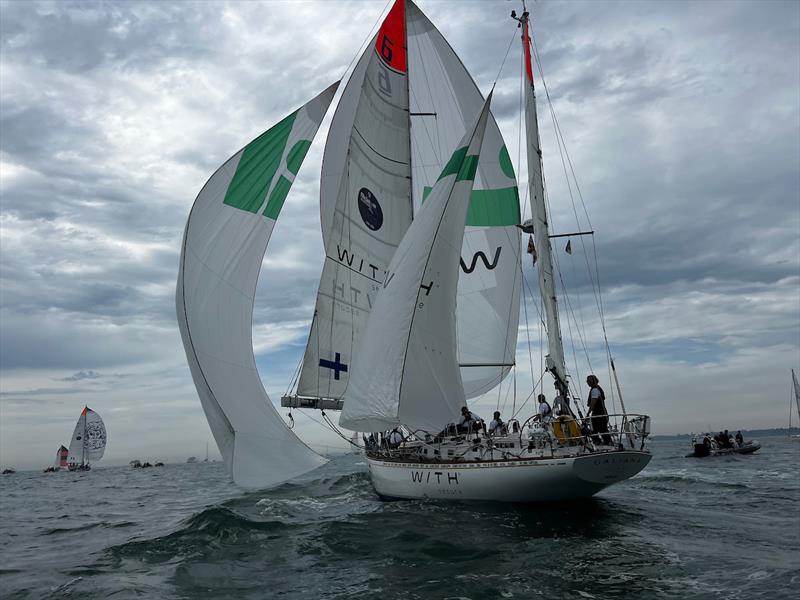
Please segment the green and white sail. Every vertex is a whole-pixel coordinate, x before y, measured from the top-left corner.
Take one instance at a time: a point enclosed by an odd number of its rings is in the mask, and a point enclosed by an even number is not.
[[[457,309],[458,347],[464,391],[467,398],[476,397],[499,384],[514,364],[518,330],[521,283],[519,231],[516,226],[520,223],[519,198],[515,171],[494,116],[489,114],[472,193],[460,261]],[[407,0],[408,64],[410,95],[413,194],[416,208],[424,202],[449,156],[450,151],[462,137],[483,105],[484,98],[466,68],[441,33],[412,1]]]
[[[212,175],[195,200],[184,233],[176,295],[178,323],[193,379],[213,434],[229,472],[237,484],[246,487],[263,487],[279,483],[315,468],[327,461],[305,445],[285,424],[273,406],[260,380],[252,347],[252,316],[257,281],[269,239],[287,195],[338,86],[337,82],[254,140],[230,158]]]
[[[340,422],[342,426],[359,431],[381,431],[401,424],[413,430],[438,431],[456,420],[464,401],[456,340],[456,304],[459,282],[459,261],[484,132],[489,114],[490,95],[475,122],[446,163],[426,202],[403,238],[390,264],[380,293],[368,318],[345,397]]]

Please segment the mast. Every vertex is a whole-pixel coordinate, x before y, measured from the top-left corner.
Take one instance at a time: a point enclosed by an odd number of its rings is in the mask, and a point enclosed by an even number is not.
[[[567,375],[559,319],[547,208],[544,192],[542,157],[539,136],[529,30],[529,15],[523,0],[523,14],[519,17],[512,11],[512,15],[522,29],[522,40],[525,63],[525,107],[529,192],[533,221],[533,228],[538,258],[538,281],[545,312],[549,352],[546,358],[546,366],[554,378],[559,391],[564,395],[568,394]]]
[[[85,407],[82,414],[83,424],[83,428],[81,450],[81,466],[85,466],[85,459],[86,437],[86,426],[87,412],[87,408]]]

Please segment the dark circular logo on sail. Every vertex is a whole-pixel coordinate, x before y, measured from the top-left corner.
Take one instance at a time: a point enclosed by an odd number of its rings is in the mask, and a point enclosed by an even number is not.
[[[374,194],[368,188],[361,188],[358,195],[358,208],[363,221],[369,229],[375,231],[381,228],[383,221],[383,215],[382,210]]]

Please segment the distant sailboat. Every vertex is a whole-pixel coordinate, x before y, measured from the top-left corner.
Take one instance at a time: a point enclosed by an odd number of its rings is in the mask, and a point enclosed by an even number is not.
[[[95,462],[101,459],[104,453],[107,441],[107,434],[104,423],[99,414],[85,406],[74,429],[68,452],[67,461],[67,468],[71,471],[88,471],[91,467],[91,462]]]
[[[791,370],[792,378],[792,393],[790,394],[789,409],[789,430],[791,435],[792,423],[792,413],[794,412],[792,408],[792,396],[794,397],[794,401],[798,418],[798,426],[800,426],[800,385],[793,369]],[[792,438],[800,440],[800,434],[793,434]]]

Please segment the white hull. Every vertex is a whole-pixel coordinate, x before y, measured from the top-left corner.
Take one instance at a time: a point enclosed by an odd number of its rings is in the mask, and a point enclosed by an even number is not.
[[[615,451],[576,457],[465,463],[413,463],[388,461],[367,457],[373,486],[379,495],[390,498],[417,499],[423,498],[512,502],[537,502],[590,497],[612,484],[631,478],[645,468],[652,456],[647,452],[633,451]]]

